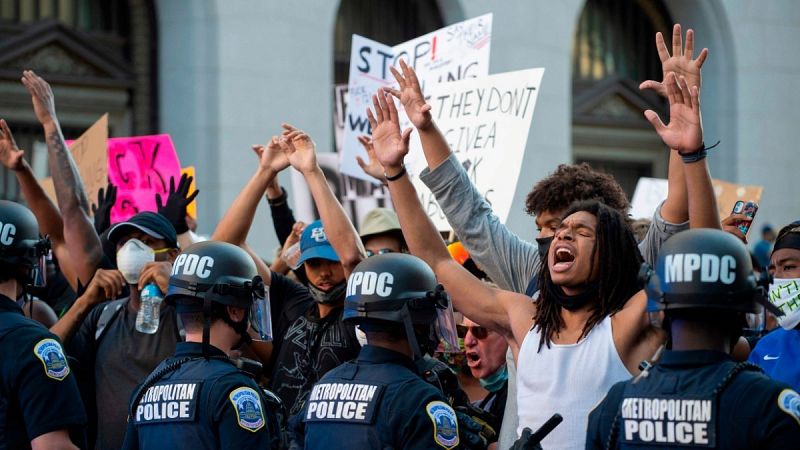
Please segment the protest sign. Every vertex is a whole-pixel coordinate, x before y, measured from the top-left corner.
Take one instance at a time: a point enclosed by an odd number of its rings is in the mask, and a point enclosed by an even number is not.
[[[634,219],[652,219],[656,209],[667,197],[668,189],[668,181],[665,179],[642,177],[638,180],[631,203],[630,215]]]
[[[157,211],[155,196],[158,192],[165,201],[169,191],[170,178],[174,177],[176,185],[181,177],[181,168],[176,151],[169,135],[162,134],[149,136],[114,138],[108,140],[108,173],[110,181],[118,188],[116,204],[112,210],[112,223],[123,221],[142,211]]]
[[[392,47],[380,43],[358,35],[353,35],[352,41],[348,89],[341,157],[341,169],[343,174],[372,181],[356,163],[355,156],[366,158],[366,154],[357,139],[359,135],[371,134],[365,110],[371,106],[371,97],[380,87],[397,85],[388,67],[397,66],[402,58],[416,71],[424,92],[429,95],[428,90],[434,85],[443,82],[477,78],[488,75],[492,17],[491,13],[482,16],[454,24]],[[400,111],[401,127],[408,127],[410,123],[401,107]]]
[[[196,171],[194,166],[189,166],[181,169],[181,175],[185,174],[193,178],[187,195],[188,197],[196,191],[196,184],[197,180],[196,175]],[[190,203],[187,207],[187,214],[193,219],[197,220],[197,201],[195,200]],[[177,179],[176,182],[177,185]]]
[[[741,200],[746,202],[751,201],[756,203],[760,203],[763,192],[763,187],[761,186],[738,184],[712,178],[712,182],[719,212],[720,218],[723,219],[731,215],[732,210],[736,201]]]
[[[72,141],[68,140],[65,142],[69,147],[83,183],[86,195],[90,203],[96,203],[98,190],[106,186],[108,178],[107,160],[108,114],[104,114],[76,140]],[[57,203],[52,177],[48,177],[39,182],[52,201]],[[87,212],[91,214],[91,210]]]
[[[345,84],[338,84],[334,86],[334,103],[335,107],[334,120],[334,135],[336,152],[340,154],[342,147],[342,143],[345,125],[348,94],[348,86]]]
[[[434,85],[429,89],[433,118],[456,156],[467,171],[471,181],[489,203],[501,221],[505,221],[509,214],[521,167],[531,123],[544,69],[538,68],[492,75],[478,79],[469,79]],[[411,149],[406,161],[406,167],[414,183],[424,208],[439,230],[449,230],[450,226],[432,194],[417,176],[426,166],[418,135],[414,133],[411,140]]]

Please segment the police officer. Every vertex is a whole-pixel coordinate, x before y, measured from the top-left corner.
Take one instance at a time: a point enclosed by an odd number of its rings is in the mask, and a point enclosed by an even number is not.
[[[445,310],[448,300],[443,291],[438,289],[434,274],[422,260],[408,254],[388,253],[366,259],[355,268],[348,281],[343,317],[346,322],[358,325],[367,336],[367,345],[363,346],[357,359],[331,370],[315,384],[303,409],[291,419],[296,441],[303,442],[306,449],[367,449],[402,448],[407,449],[454,448],[460,444],[459,427],[455,412],[440,391],[421,378],[414,361],[422,355],[418,342],[427,340],[439,312]]]
[[[186,332],[186,342],[178,343],[175,356],[162,362],[133,393],[124,448],[160,449],[165,448],[219,449],[226,448],[277,448],[280,434],[277,423],[265,395],[249,374],[238,369],[227,355],[248,339],[248,318],[258,332],[270,325],[259,321],[269,309],[266,301],[263,283],[250,256],[243,250],[231,244],[210,241],[194,244],[178,256],[174,264],[165,301],[175,306]]]
[[[49,252],[49,241],[39,238],[39,228],[35,217],[27,208],[12,202],[0,200],[0,355],[0,448],[54,448],[65,449],[85,447],[84,427],[87,419],[74,376],[71,371],[60,341],[39,323],[25,317],[21,309],[14,300],[37,280],[42,281],[45,255]]]
[[[665,243],[658,256],[655,272],[646,273],[648,297],[664,312],[664,323],[671,336],[671,350],[665,350],[656,365],[651,368],[645,362],[642,374],[631,380],[615,384],[606,397],[590,414],[586,448],[679,448],[778,449],[795,448],[800,440],[800,396],[787,385],[769,379],[756,367],[748,363],[736,363],[729,355],[745,324],[745,313],[756,311],[760,303],[765,304],[763,290],[753,275],[750,257],[744,245],[735,237],[719,230],[697,229],[677,234]]]

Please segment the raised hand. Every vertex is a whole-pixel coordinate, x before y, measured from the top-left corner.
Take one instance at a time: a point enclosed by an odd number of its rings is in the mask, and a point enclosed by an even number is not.
[[[401,58],[400,63],[402,75],[393,67],[389,68],[400,86],[398,90],[386,88],[386,91],[390,93],[395,97],[399,99],[404,108],[407,115],[415,127],[421,130],[427,128],[432,124],[431,107],[425,100],[419,81],[414,70],[410,68]]]
[[[170,189],[167,197],[166,202],[162,203],[162,199],[160,194],[156,193],[156,202],[158,213],[166,217],[174,226],[178,234],[186,233],[189,229],[186,219],[187,213],[187,207],[195,198],[199,194],[199,190],[195,190],[192,194],[188,194],[193,178],[184,173],[181,177],[177,187],[175,186],[174,177],[170,177]]]
[[[15,171],[20,170],[23,166],[23,158],[24,152],[18,148],[11,132],[5,120],[0,119],[0,163],[7,168]]]
[[[739,238],[746,246],[748,243],[747,238],[738,226],[743,222],[750,224],[754,218],[741,214],[732,214],[721,221],[721,226],[722,230],[731,234]]]
[[[377,157],[371,139],[367,136],[362,135],[358,137],[359,142],[361,143],[367,153],[369,161],[367,164],[360,156],[355,156],[358,164],[366,174],[374,178],[381,183],[385,183],[384,169]]]
[[[92,204],[91,209],[93,214],[95,230],[100,235],[111,226],[111,212],[116,201],[117,191],[117,187],[110,182],[109,181],[107,188],[100,188],[98,191],[98,200],[97,204]]]
[[[318,167],[314,142],[306,133],[289,124],[285,123],[281,125],[284,129],[279,144],[288,161],[295,169],[304,174],[310,173],[316,170]]]
[[[290,164],[286,154],[282,151],[278,136],[273,136],[267,144],[266,146],[262,145],[252,145],[253,150],[259,158],[259,165],[262,170],[270,170],[276,173],[278,173],[287,168]]]
[[[668,97],[666,82],[669,74],[673,72],[686,78],[689,87],[696,86],[701,88],[701,69],[708,55],[708,49],[704,48],[694,60],[694,31],[690,28],[686,33],[686,46],[682,49],[682,35],[680,23],[673,26],[672,47],[672,54],[671,56],[660,31],[656,35],[656,45],[663,71],[663,80],[659,82],[652,80],[643,81],[640,85],[640,89],[651,89],[664,98]]]
[[[25,70],[21,79],[23,84],[27,89],[31,96],[34,109],[37,118],[42,125],[53,123],[57,120],[54,101],[54,96],[50,85],[43,79],[30,70]]]
[[[404,158],[409,150],[409,140],[412,129],[408,127],[401,135],[397,110],[394,104],[394,99],[383,90],[379,90],[372,98],[375,111],[374,116],[371,110],[367,108],[367,116],[372,129],[373,143],[377,159],[384,168],[390,169],[395,172],[402,167]]]
[[[667,76],[667,94],[670,106],[670,118],[669,125],[665,126],[657,114],[653,110],[648,110],[644,113],[648,121],[652,124],[664,143],[670,148],[683,154],[692,153],[701,149],[703,145],[703,133],[699,100],[699,90],[697,86],[687,87],[685,78],[672,73]]]

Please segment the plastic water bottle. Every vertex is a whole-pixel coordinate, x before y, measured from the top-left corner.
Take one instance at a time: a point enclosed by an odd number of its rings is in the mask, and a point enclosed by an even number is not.
[[[155,283],[148,283],[140,293],[140,308],[136,318],[136,322],[135,326],[137,331],[148,334],[155,334],[159,328],[160,306],[163,299],[163,295],[158,287]]]

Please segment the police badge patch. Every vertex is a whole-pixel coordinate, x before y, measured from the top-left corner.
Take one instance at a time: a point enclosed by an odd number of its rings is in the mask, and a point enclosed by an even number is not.
[[[264,416],[259,395],[254,389],[247,387],[240,387],[230,393],[229,398],[235,409],[237,416],[237,421],[240,427],[249,431],[255,432],[262,428],[265,424]]]
[[[458,425],[455,412],[449,405],[441,401],[432,401],[426,405],[426,411],[433,423],[434,429],[434,439],[436,443],[445,448],[450,449],[454,448],[459,444]]]
[[[69,375],[70,371],[64,352],[59,342],[51,338],[40,340],[35,346],[33,350],[38,359],[42,362],[47,376],[53,379],[60,381],[64,379]]]
[[[800,395],[796,391],[789,389],[785,389],[779,394],[778,401],[779,408],[794,418],[800,423]]]

